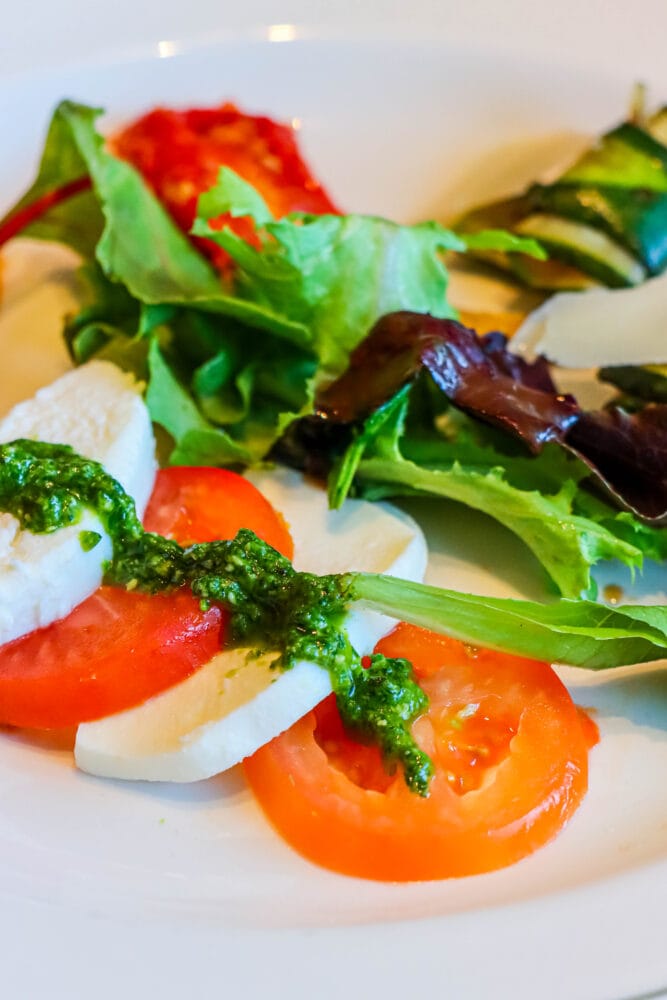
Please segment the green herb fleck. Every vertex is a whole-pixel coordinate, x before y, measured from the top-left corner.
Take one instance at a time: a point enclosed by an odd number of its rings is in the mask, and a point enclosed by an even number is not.
[[[99,532],[91,530],[85,530],[80,532],[79,538],[82,549],[86,552],[93,550],[101,540],[102,536]]]

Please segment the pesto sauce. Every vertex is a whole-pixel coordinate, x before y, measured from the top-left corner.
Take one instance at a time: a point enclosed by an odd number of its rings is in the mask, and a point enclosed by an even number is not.
[[[408,661],[374,655],[365,669],[341,625],[348,606],[354,599],[354,574],[321,576],[296,572],[289,560],[245,528],[232,540],[196,544],[186,547],[142,528],[132,499],[99,463],[79,456],[69,446],[19,440],[0,446],[0,509],[15,515],[23,528],[36,533],[49,533],[78,522],[85,508],[96,512],[112,540],[113,556],[105,568],[105,579],[112,584],[154,593],[188,585],[205,609],[214,601],[229,610],[231,642],[252,644],[260,648],[280,651],[275,666],[287,670],[300,660],[311,660],[329,671],[343,724],[361,741],[378,743],[389,771],[400,762],[409,788],[425,797],[433,770],[431,760],[417,747],[409,731],[410,723],[427,708],[427,697],[415,681]],[[81,531],[81,547],[88,552],[101,540],[98,532]]]

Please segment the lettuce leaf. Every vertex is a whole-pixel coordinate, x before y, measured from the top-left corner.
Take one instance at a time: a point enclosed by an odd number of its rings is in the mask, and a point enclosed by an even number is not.
[[[296,213],[276,221],[257,192],[229,169],[222,168],[217,186],[200,198],[193,234],[208,238],[224,248],[236,263],[235,290],[246,301],[298,321],[309,333],[309,343],[319,358],[318,382],[326,382],[346,369],[351,349],[355,349],[378,317],[397,308],[408,308],[442,317],[455,315],[446,298],[448,277],[440,251],[466,249],[464,242],[435,222],[405,227],[381,218],[354,215],[342,216],[315,216]],[[225,214],[251,217],[257,229],[259,248],[252,247],[229,228],[218,229],[209,221]]]
[[[357,493],[370,500],[409,495],[432,495],[455,500],[490,516],[509,529],[529,547],[564,596],[573,598],[592,591],[591,567],[600,560],[616,558],[635,569],[642,567],[643,551],[631,538],[612,531],[613,513],[607,510],[608,524],[577,511],[578,483],[586,474],[585,468],[574,460],[567,460],[554,448],[537,457],[504,455],[485,434],[486,428],[475,428],[471,420],[462,416],[446,426],[449,438],[431,426],[423,413],[417,416],[409,385],[391,401],[371,416],[330,475],[330,502],[338,507],[354,480]]]
[[[164,427],[175,440],[170,462],[181,464],[249,465],[261,461],[288,423],[311,409],[313,400],[311,377],[315,367],[313,356],[283,344],[268,343],[262,353],[248,348],[248,333],[228,330],[225,337],[216,337],[219,349],[202,363],[193,367],[192,359],[184,356],[183,343],[192,343],[173,336],[174,326],[161,330],[161,344],[155,336],[150,346],[147,403],[153,419]],[[192,328],[191,317],[186,314],[177,318],[176,329],[183,335],[183,327]]]
[[[342,376],[318,396],[318,406],[328,418],[350,422],[365,416],[392,396],[403,385],[412,381],[423,371],[427,371],[435,384],[456,406],[516,436],[534,452],[539,452],[547,441],[563,439],[567,430],[579,416],[580,410],[574,398],[558,393],[551,379],[548,365],[543,357],[529,363],[508,351],[506,338],[499,333],[480,337],[456,321],[408,311],[400,311],[383,316],[351,355],[349,367]]]
[[[44,196],[89,174],[88,165],[73,136],[64,105],[60,105],[54,113],[49,126],[36,179],[26,192],[0,222],[0,228],[12,217]],[[70,247],[85,257],[92,258],[102,233],[104,222],[97,194],[91,190],[87,190],[53,207],[22,230],[22,235],[37,239],[62,243]],[[80,115],[92,128],[95,120],[101,112],[97,109],[81,107]]]
[[[667,607],[634,605],[610,607],[586,600],[563,600],[550,604],[512,599],[501,599],[460,593],[431,586],[373,574],[352,574],[353,596],[374,610],[449,635],[462,641],[533,658],[599,670],[662,659],[667,652]]]
[[[359,345],[378,318],[396,310],[412,310],[443,319],[457,315],[447,301],[448,274],[441,255],[446,251],[466,252],[470,242],[485,248],[520,250],[541,258],[545,255],[536,242],[498,231],[487,231],[463,239],[434,221],[406,226],[379,217],[355,215],[311,215],[295,212],[279,220],[274,219],[259,193],[232,171],[223,167],[216,186],[200,197],[193,233],[218,243],[236,263],[235,290],[245,300],[296,320],[309,330],[311,346],[320,361],[315,384],[326,384],[346,369],[351,351]],[[255,225],[259,247],[251,246],[229,228],[214,221],[225,215],[251,218]]]
[[[64,100],[54,111],[36,181],[5,218],[10,217],[41,195],[85,174],[90,176],[92,189],[52,208],[24,230],[24,235],[65,243],[82,254],[88,260],[95,259],[109,280],[120,285],[140,303],[152,305],[191,305],[199,309],[235,318],[302,344],[309,342],[307,332],[288,318],[257,307],[223,288],[219,276],[174,222],[134,168],[112,154],[95,126],[103,110]]]
[[[596,479],[615,502],[651,523],[667,525],[667,405],[663,403],[651,403],[631,414],[618,406],[582,414],[567,434],[566,443],[587,465]]]
[[[35,200],[40,195],[85,174],[91,177],[92,190],[57,206],[26,228],[25,235],[63,242],[91,258],[93,251],[104,271],[112,280],[122,283],[131,294],[142,301],[157,302],[188,299],[217,293],[219,284],[215,273],[176,226],[133,168],[112,155],[95,126],[103,110],[64,100],[54,111],[36,181],[10,213]]]

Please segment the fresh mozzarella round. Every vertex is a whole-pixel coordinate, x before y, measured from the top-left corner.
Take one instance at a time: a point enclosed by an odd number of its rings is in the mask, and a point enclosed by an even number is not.
[[[269,472],[251,472],[248,477],[285,519],[292,535],[294,546],[293,564],[297,570],[319,574],[348,572],[352,571],[386,573],[409,580],[424,580],[428,554],[423,534],[412,518],[398,509],[387,504],[347,500],[339,511],[329,509],[325,493],[316,485],[306,481],[297,473],[283,468]],[[394,620],[375,612],[355,607],[348,614],[346,628],[352,645],[364,656],[371,651],[377,641],[392,628]]]
[[[79,725],[75,746],[75,761],[80,770],[99,776],[130,780],[190,782],[208,778],[235,765],[292,724],[332,691],[328,673],[310,662],[300,662],[288,671],[279,674],[270,666],[276,654],[255,658],[247,648],[220,653],[183,682],[138,707],[98,721]]]
[[[569,368],[583,368],[619,365],[661,364],[667,362],[667,345],[665,341],[664,318],[667,311],[667,273],[632,288],[618,289],[595,288],[586,291],[556,294],[542,306],[529,315],[512,339],[512,349],[531,357],[541,353],[557,364]]]
[[[221,652],[189,678],[137,708],[79,727],[74,754],[79,768],[104,777],[169,781],[192,781],[205,779],[234,765],[287,728],[332,691],[328,672],[305,660],[284,673],[271,668],[277,654],[252,657],[246,648]],[[428,552],[420,529],[407,515],[387,505],[348,499],[339,511],[330,511],[325,493],[296,474],[283,470],[250,477],[288,522],[295,544],[295,568],[321,574],[351,570],[388,573],[412,580],[423,580]],[[393,626],[393,619],[355,609],[348,614],[346,626],[354,646],[362,655],[371,651],[377,640]]]
[[[65,375],[30,399],[15,406],[0,424],[0,442],[5,443],[20,438],[70,445],[83,456],[99,461],[136,501],[138,510],[142,513],[152,489],[156,470],[152,426],[138,387],[133,379],[108,362],[92,362]],[[51,534],[36,535],[20,529],[19,522],[10,514],[0,513],[0,643],[5,643],[63,617],[99,587],[102,579],[102,565],[111,555],[111,542],[96,515],[86,511],[78,523]],[[90,551],[83,551],[79,535],[87,529],[101,533],[101,541]]]

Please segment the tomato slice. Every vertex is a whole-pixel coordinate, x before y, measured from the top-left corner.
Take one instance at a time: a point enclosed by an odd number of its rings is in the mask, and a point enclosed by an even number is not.
[[[211,467],[172,466],[159,471],[144,517],[144,525],[146,529],[176,540],[182,545],[231,538],[242,528],[249,528],[289,559],[293,558],[293,541],[282,515],[276,511],[265,497],[245,478],[227,470]]]
[[[294,210],[316,214],[338,212],[322,186],[315,180],[300,154],[293,127],[273,122],[269,117],[246,115],[229,102],[217,108],[179,111],[159,107],[137,120],[116,136],[113,142],[114,153],[135,165],[180,227],[189,234],[195,216],[197,197],[214,185],[222,165],[230,167],[260,192],[274,216],[280,217]],[[221,270],[225,270],[228,264],[227,254],[209,240],[196,240],[198,244]],[[254,231],[249,219],[225,217],[225,221],[242,237],[253,242]]]
[[[575,811],[587,788],[587,747],[578,712],[564,686],[547,664],[471,647],[416,627],[403,624],[378,644],[377,652],[410,659],[431,703],[428,711],[412,726],[416,740],[432,757],[436,769],[428,800],[409,792],[400,773],[386,775],[377,750],[355,744],[343,731],[333,699],[328,699],[245,763],[247,778],[265,813],[288,842],[304,856],[334,871],[365,878],[394,881],[426,880],[486,872],[514,863],[551,839]]]
[[[92,720],[130,708],[178,682],[209,660],[219,650],[224,638],[225,616],[217,606],[203,612],[189,590],[154,596],[104,586],[62,620],[0,647],[0,723],[37,728],[65,727]],[[284,522],[254,486],[234,473],[212,468],[171,468],[159,471],[144,521],[146,528],[166,534],[183,544],[233,537],[241,526],[248,527],[285,554],[292,556],[292,542]]]

